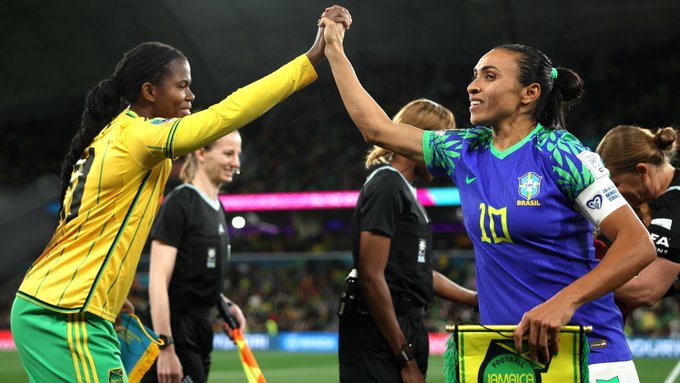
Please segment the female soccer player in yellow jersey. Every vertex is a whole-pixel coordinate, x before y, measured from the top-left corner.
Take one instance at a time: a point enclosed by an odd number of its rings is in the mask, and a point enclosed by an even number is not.
[[[117,65],[112,76],[100,82],[87,95],[80,129],[73,139],[63,165],[61,207],[58,227],[43,253],[28,270],[14,301],[11,318],[11,328],[21,359],[31,382],[128,382],[119,354],[119,346],[113,323],[125,303],[143,247],[159,204],[174,158],[187,154],[247,124],[293,93],[316,79],[315,65],[323,59],[325,43],[320,29],[309,51],[267,76],[238,90],[219,103],[195,114],[190,114],[194,93],[190,90],[191,76],[189,62],[179,50],[158,42],[144,43],[128,51]],[[346,9],[334,5],[322,13],[349,28],[352,19]]]

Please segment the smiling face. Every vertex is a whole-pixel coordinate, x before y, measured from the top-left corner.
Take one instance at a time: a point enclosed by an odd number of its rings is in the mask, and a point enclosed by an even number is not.
[[[201,170],[213,184],[219,185],[233,181],[234,172],[240,170],[240,156],[242,149],[242,140],[239,132],[233,132],[217,140],[207,149],[200,149],[198,155]]]
[[[167,67],[168,71],[167,75],[161,80],[160,84],[152,85],[152,90],[154,98],[152,112],[154,117],[161,117],[165,118],[182,117],[191,114],[192,102],[196,97],[190,89],[191,80],[191,73],[190,66],[187,60],[183,58],[177,58],[170,62]]]
[[[504,121],[513,117],[519,112],[522,105],[522,98],[525,88],[518,81],[519,70],[517,65],[518,53],[502,49],[494,49],[483,56],[474,68],[472,82],[467,86],[470,102],[470,120],[473,125],[497,126]]]

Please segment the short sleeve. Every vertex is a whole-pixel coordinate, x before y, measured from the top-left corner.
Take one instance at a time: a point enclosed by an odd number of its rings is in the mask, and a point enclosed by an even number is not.
[[[550,157],[552,174],[558,187],[564,195],[572,201],[597,180],[609,177],[609,173],[599,156],[586,147],[577,139],[571,134],[565,131],[547,131],[542,139],[541,147],[549,153]]]
[[[154,221],[150,236],[151,238],[160,240],[178,249],[181,243],[188,221],[189,204],[187,191],[179,189],[175,189],[163,202]]]
[[[680,237],[678,232],[673,232],[666,227],[665,228],[665,223],[669,221],[660,222],[656,218],[650,225],[649,230],[656,247],[657,256],[665,258],[676,263],[680,263],[680,245],[679,247]]]
[[[550,156],[551,174],[557,186],[568,199],[574,202],[576,209],[582,213],[590,222],[597,226],[611,213],[627,203],[609,177],[609,173],[599,155],[591,151],[570,133],[563,130],[554,130],[545,132],[540,138],[540,145]]]
[[[649,226],[649,231],[656,247],[657,256],[665,258],[673,262],[680,263],[680,222],[677,221],[680,216],[680,191],[672,191],[666,193],[673,193],[673,196],[661,196],[665,201],[654,213]]]
[[[389,171],[385,171],[378,175],[364,185],[362,203],[360,209],[361,219],[360,230],[365,231],[378,232],[390,237],[394,236],[399,215],[404,207],[404,202],[402,194],[400,190],[400,185],[394,181],[404,182],[396,178],[398,174],[389,174]]]
[[[430,173],[434,176],[448,176],[452,179],[454,179],[456,167],[461,156],[463,145],[467,130],[452,130],[427,131],[429,130],[424,131],[423,142],[423,152],[425,163]]]

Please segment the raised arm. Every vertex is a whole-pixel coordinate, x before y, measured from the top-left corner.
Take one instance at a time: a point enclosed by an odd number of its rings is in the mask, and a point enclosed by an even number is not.
[[[317,75],[313,67],[322,61],[325,48],[321,25],[319,26],[313,45],[307,52],[269,75],[247,86],[236,91],[219,104],[212,106],[206,110],[184,118],[191,121],[192,126],[182,126],[182,122],[178,123],[171,136],[172,155],[176,157],[192,151],[247,124],[310,83],[316,79]],[[331,20],[343,30],[350,27],[352,21],[349,13],[345,8],[335,5],[326,9],[322,14],[325,19]],[[199,114],[202,120],[193,121]]]
[[[135,123],[146,124],[138,129],[127,130],[125,140],[136,162],[144,168],[149,168],[167,158],[176,158],[189,153],[208,144],[225,135],[244,126],[262,115],[279,103],[317,79],[317,74],[313,67],[323,60],[325,45],[322,28],[319,27],[314,42],[309,50],[270,74],[237,90],[220,102],[204,110],[182,118],[160,119],[145,121],[140,120]],[[324,18],[339,23],[341,29],[348,28],[351,24],[351,17],[346,9],[339,6],[334,6],[324,10]]]
[[[324,29],[322,28],[321,19],[325,17],[330,19],[337,23],[339,23],[346,29],[350,28],[352,21],[349,11],[345,8],[337,5],[334,5],[325,9],[317,23],[318,29],[315,40],[312,46],[306,54],[311,63],[315,66],[322,61],[325,56],[325,50]]]
[[[363,87],[357,77],[350,62],[346,56],[343,49],[344,27],[328,18],[324,17],[320,22],[324,27],[324,36],[326,43],[325,53],[330,65],[335,81],[344,104],[350,116],[361,132],[366,142],[380,146],[391,151],[402,155],[418,163],[423,163],[423,130],[404,124],[395,124],[384,111]]]

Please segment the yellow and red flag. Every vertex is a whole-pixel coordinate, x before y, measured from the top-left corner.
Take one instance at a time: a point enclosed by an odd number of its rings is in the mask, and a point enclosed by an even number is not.
[[[225,331],[235,344],[238,350],[244,371],[245,374],[249,383],[266,383],[266,380],[255,358],[239,328],[239,324],[235,317],[231,314],[227,305],[220,295],[218,302],[218,310],[221,316],[231,329],[231,333],[225,329]]]
[[[239,329],[234,327],[232,330],[232,339],[237,346],[242,363],[245,374],[249,383],[266,383],[266,380],[256,360]]]

